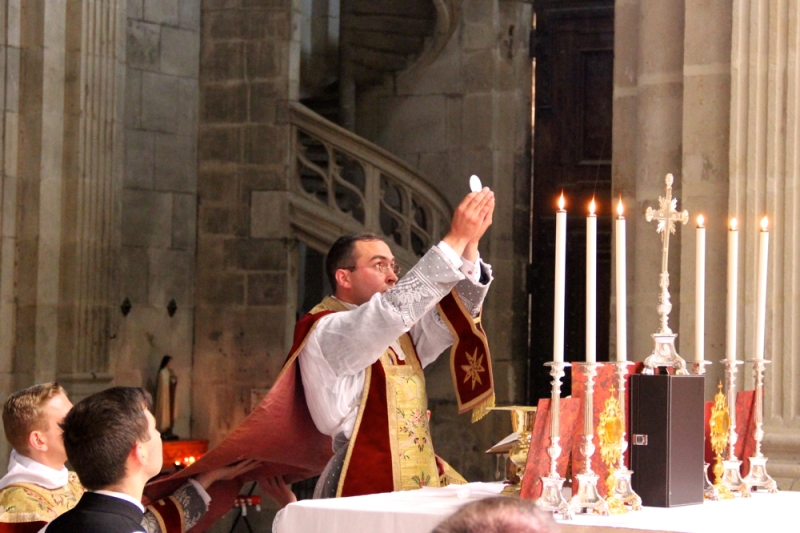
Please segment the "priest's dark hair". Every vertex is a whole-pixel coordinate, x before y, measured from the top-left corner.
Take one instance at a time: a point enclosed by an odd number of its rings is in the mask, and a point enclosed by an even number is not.
[[[143,389],[130,387],[113,387],[90,396],[75,404],[60,425],[63,431],[63,439],[66,453],[82,484],[89,490],[96,490],[113,485],[123,479],[126,474],[126,461],[135,444],[147,442],[150,438],[149,424],[144,411],[151,408],[151,395]]]
[[[558,530],[551,514],[541,511],[533,501],[517,498],[501,497],[485,499],[465,505],[435,528],[432,533],[554,533]]]
[[[351,234],[340,237],[333,244],[328,252],[325,262],[325,270],[332,289],[335,294],[337,286],[336,272],[341,269],[353,267],[355,262],[353,255],[356,243],[363,241],[380,241],[384,239],[373,233],[364,232],[366,233]]]

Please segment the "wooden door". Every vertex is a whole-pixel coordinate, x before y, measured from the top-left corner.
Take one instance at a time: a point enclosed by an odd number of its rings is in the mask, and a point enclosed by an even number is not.
[[[589,203],[594,195],[598,205],[597,361],[608,361],[610,299],[612,202],[611,195],[611,147],[613,68],[613,33],[614,23],[613,0],[535,0],[536,25],[535,38],[535,102],[533,164],[532,264],[529,274],[529,290],[531,294],[529,400],[550,396],[549,367],[542,366],[553,358],[553,321],[555,238],[555,214],[558,198],[563,190],[567,202],[568,222],[565,339],[565,361],[585,361],[585,321],[586,217]],[[571,391],[568,370],[562,390],[564,397]]]

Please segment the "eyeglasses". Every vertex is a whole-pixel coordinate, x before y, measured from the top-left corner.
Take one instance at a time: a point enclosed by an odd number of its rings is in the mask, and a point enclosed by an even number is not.
[[[375,268],[382,274],[386,274],[388,270],[392,270],[395,275],[399,276],[402,270],[401,266],[395,263],[387,264],[382,262],[378,262],[373,265],[343,267],[344,269],[352,271],[358,268]]]

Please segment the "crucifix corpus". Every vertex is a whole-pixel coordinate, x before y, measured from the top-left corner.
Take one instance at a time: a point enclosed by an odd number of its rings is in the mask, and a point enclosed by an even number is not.
[[[658,210],[648,206],[645,215],[647,222],[657,221],[656,231],[661,234],[662,242],[662,259],[659,285],[661,290],[657,309],[660,316],[660,328],[653,336],[655,343],[654,351],[645,361],[644,374],[654,374],[657,367],[666,366],[672,366],[678,374],[687,374],[685,362],[678,354],[674,344],[677,334],[672,332],[668,325],[669,314],[672,307],[668,290],[669,284],[668,259],[670,235],[676,233],[676,223],[687,224],[689,216],[688,210],[677,211],[677,199],[672,197],[673,174],[667,174],[665,179],[666,185],[666,197],[659,197],[659,205]]]

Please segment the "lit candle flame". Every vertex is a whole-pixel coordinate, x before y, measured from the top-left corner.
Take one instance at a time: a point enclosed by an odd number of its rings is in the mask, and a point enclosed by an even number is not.
[[[761,221],[760,226],[761,224],[762,231],[767,231],[768,225],[768,218],[766,215]]]
[[[590,215],[594,215],[596,210],[596,206],[595,199],[593,198],[589,206]]]
[[[730,224],[730,229],[734,231],[738,230],[737,229],[737,225],[738,223],[736,218],[735,217],[731,219]]]
[[[701,213],[697,218],[697,224],[698,228],[702,228],[704,225],[704,217]]]
[[[618,203],[617,210],[618,214],[620,217],[624,215],[623,214],[624,210],[622,201],[620,196],[620,199]]]
[[[564,209],[565,201],[563,191],[559,199],[558,204],[559,210],[563,211]]]

